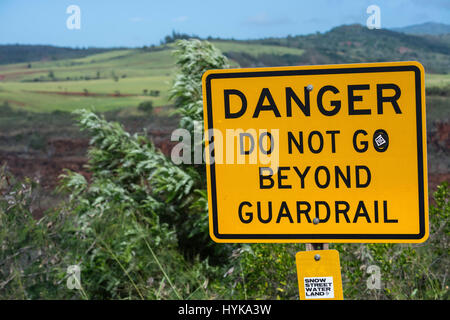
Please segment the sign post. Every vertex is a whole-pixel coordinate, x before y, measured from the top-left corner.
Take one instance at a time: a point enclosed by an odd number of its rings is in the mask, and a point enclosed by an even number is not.
[[[205,155],[207,174],[210,236],[214,241],[223,243],[300,242],[311,244],[309,249],[316,249],[320,243],[423,243],[428,237],[428,202],[424,73],[423,66],[417,62],[387,62],[356,64],[244,69],[210,70],[203,75],[204,124],[205,128]]]

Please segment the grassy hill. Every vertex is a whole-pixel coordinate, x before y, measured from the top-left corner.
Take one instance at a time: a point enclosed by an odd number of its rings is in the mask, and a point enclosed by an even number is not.
[[[391,30],[398,32],[402,32],[408,34],[425,34],[436,35],[450,33],[450,25],[441,23],[429,22],[425,22],[427,23],[418,24],[404,27],[396,28],[392,28]]]
[[[24,108],[35,111],[49,111],[58,109],[69,111],[80,107],[93,108],[99,111],[103,111],[120,107],[137,106],[140,101],[153,100],[156,105],[167,105],[167,90],[170,80],[173,75],[173,59],[167,50],[148,52],[140,50],[119,50],[110,52],[91,55],[83,58],[58,60],[32,63],[31,68],[26,64],[17,64],[0,66],[0,75],[3,79],[0,83],[0,101],[7,100],[10,105]],[[157,97],[151,97],[147,95],[151,90],[160,92]]]
[[[131,113],[141,102],[150,101],[156,107],[169,105],[168,93],[175,71],[175,61],[172,55],[173,43],[158,46],[146,47],[138,49],[87,49],[51,48],[44,46],[10,46],[7,62],[18,49],[21,53],[25,47],[29,55],[42,60],[10,64],[5,64],[2,54],[9,46],[0,46],[0,102],[10,106],[31,111],[44,112],[59,110],[69,111],[80,108],[88,108],[100,111],[128,108]],[[210,41],[231,59],[231,65],[245,67],[341,63],[410,60],[421,61],[427,72],[427,86],[447,86],[450,82],[450,38],[443,36],[422,36],[408,35],[388,30],[370,30],[359,25],[348,25],[335,28],[326,33],[282,38],[271,38],[251,41],[217,40]],[[53,49],[59,54],[49,59]],[[21,61],[24,56],[18,53],[17,60]]]
[[[371,30],[361,25],[343,25],[335,28],[323,34],[319,33],[305,36],[289,36],[285,38],[271,38],[253,41],[253,43],[278,45],[297,48],[305,50],[299,63],[312,64],[365,62],[417,60],[421,62],[429,73],[450,73],[450,43],[446,37],[409,35],[385,29]]]
[[[173,45],[169,44],[153,48],[118,50],[95,54],[80,58],[38,62],[0,65],[0,103],[5,101],[11,106],[39,112],[44,111],[63,110],[68,111],[80,108],[92,108],[98,111],[103,111],[126,107],[133,107],[144,101],[151,101],[155,107],[169,105],[168,92],[175,70],[175,61],[172,55]],[[273,64],[287,57],[300,57],[304,51],[300,49],[269,45],[251,44],[227,41],[214,41],[214,45],[231,56],[245,57],[249,64],[258,65],[258,59],[262,56],[272,60]],[[232,62],[233,66],[239,66],[236,61]]]

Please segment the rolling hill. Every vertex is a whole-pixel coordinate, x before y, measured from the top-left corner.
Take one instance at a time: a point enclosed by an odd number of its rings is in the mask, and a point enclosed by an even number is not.
[[[42,46],[0,46],[0,102],[13,107],[40,112],[59,110],[69,111],[80,108],[91,108],[98,111],[104,111],[128,107],[137,107],[141,102],[150,101],[156,107],[170,104],[168,93],[175,71],[174,58],[171,53],[174,47],[174,43],[166,43],[161,45],[134,49],[77,49]],[[318,33],[304,36],[293,36],[246,41],[212,39],[211,42],[229,58],[234,66],[248,67],[365,62],[410,60],[420,61],[424,65],[427,72],[427,85],[438,86],[446,86],[450,81],[450,39],[443,36],[425,36],[409,35],[389,30],[370,30],[360,25],[344,25],[322,34]],[[10,50],[13,54],[7,54],[7,61],[11,60],[17,50],[21,52],[26,51],[29,60],[23,62],[24,54],[17,54],[16,60],[21,63],[6,64],[1,53]]]
[[[0,64],[18,63],[25,62],[30,62],[44,60],[55,60],[71,58],[78,58],[98,53],[110,51],[116,49],[102,48],[73,48],[61,47],[46,45],[27,45],[12,44],[8,45],[0,45]]]
[[[404,27],[396,28],[392,28],[391,30],[393,31],[400,32],[408,34],[425,35],[425,34],[432,35],[438,35],[450,33],[450,25],[441,23],[429,22],[425,22],[427,23],[418,24]]]
[[[409,35],[385,29],[371,30],[361,25],[344,25],[332,29],[328,32],[308,35],[283,38],[271,38],[253,41],[252,43],[278,45],[299,48],[305,51],[298,63],[305,64],[350,63],[386,61],[399,61],[414,60],[419,61],[424,65],[427,72],[434,73],[450,73],[450,42],[448,38],[437,36],[425,36]]]
[[[0,103],[5,100],[10,106],[23,108],[33,111],[45,111],[62,110],[69,111],[80,108],[93,108],[98,111],[103,111],[126,107],[135,106],[144,101],[152,101],[154,106],[161,106],[169,104],[168,93],[175,71],[175,61],[172,55],[173,43],[157,47],[149,48],[117,50],[94,54],[81,58],[0,65]],[[281,60],[287,57],[300,57],[304,51],[300,49],[269,45],[250,44],[224,41],[213,41],[214,45],[231,56],[236,53],[257,64],[261,56],[271,57],[273,61]],[[239,64],[235,61],[231,62],[235,67]]]

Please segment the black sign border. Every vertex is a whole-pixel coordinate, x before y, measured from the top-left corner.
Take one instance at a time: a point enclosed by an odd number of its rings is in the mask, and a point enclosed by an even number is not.
[[[214,163],[209,164],[210,171],[212,210],[213,232],[214,236],[218,239],[225,240],[280,240],[284,242],[287,240],[390,240],[421,240],[425,235],[425,207],[423,153],[422,102],[421,77],[421,70],[415,65],[405,65],[399,66],[352,67],[325,69],[282,70],[218,73],[210,73],[205,77],[208,129],[213,129],[212,101],[211,92],[211,83],[212,79],[234,78],[265,77],[277,76],[318,75],[362,73],[393,72],[413,71],[415,73],[416,105],[417,159],[418,163],[419,229],[419,234],[220,234],[218,230],[218,221],[215,167]]]

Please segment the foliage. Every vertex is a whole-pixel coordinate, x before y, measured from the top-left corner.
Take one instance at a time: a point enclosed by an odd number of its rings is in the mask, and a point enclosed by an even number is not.
[[[0,170],[0,299],[32,299],[47,298],[55,296],[58,283],[54,275],[57,270],[57,266],[62,257],[55,246],[55,240],[59,237],[58,230],[61,220],[57,217],[47,216],[38,221],[33,217],[33,210],[41,195],[38,184],[28,179],[21,182],[17,181],[3,166]]]
[[[231,257],[234,264],[226,273],[230,283],[228,287],[233,297],[240,299],[298,299],[298,286],[295,259],[295,255],[297,251],[305,250],[305,246],[301,244],[252,244],[250,245],[243,245],[239,248],[235,249]]]
[[[333,245],[340,253],[344,280],[345,296],[352,298],[379,299],[448,299],[449,291],[448,287],[449,243],[449,214],[450,210],[448,185],[445,183],[440,185],[434,195],[435,205],[430,206],[429,216],[430,234],[429,239],[423,244],[405,244]],[[379,267],[381,272],[381,290],[369,290],[365,284],[369,276],[366,269],[370,265],[375,265]]]
[[[138,109],[145,112],[150,114],[152,113],[154,108],[153,106],[153,102],[151,101],[144,101],[146,102],[142,102],[138,105]]]
[[[269,38],[251,41],[251,43],[283,46],[304,49],[305,53],[296,64],[318,64],[372,62],[381,61],[420,61],[429,73],[448,73],[450,64],[450,42],[443,37],[410,35],[385,29],[371,30],[362,25],[354,24],[338,26],[325,33],[294,36],[289,36],[285,38]]]
[[[449,299],[448,277],[449,255],[449,214],[450,210],[448,185],[444,182],[434,194],[435,205],[430,206],[430,238],[423,244],[331,244],[329,249],[335,249],[339,251],[345,299]],[[234,251],[231,257],[232,264],[227,273],[227,293],[241,299],[298,299],[298,288],[295,261],[295,253],[304,249],[303,245],[283,244],[252,244],[242,246]],[[366,282],[370,281],[369,267],[374,265],[380,268],[381,276],[381,289],[369,289]]]
[[[162,44],[167,44],[175,42],[178,40],[186,40],[194,38],[198,39],[199,37],[195,35],[190,35],[183,33],[176,32],[175,30],[172,30],[172,34],[170,35],[165,36],[164,41],[161,41]]]
[[[2,250],[0,259],[5,298],[67,298],[74,297],[97,299],[121,299],[202,298],[209,297],[207,286],[211,275],[215,273],[215,267],[209,266],[208,261],[193,255],[188,261],[178,248],[177,230],[160,220],[167,220],[185,207],[196,203],[193,181],[194,171],[186,172],[173,165],[142,136],[128,134],[118,123],[110,123],[90,112],[79,111],[80,125],[92,135],[89,153],[89,166],[92,176],[89,182],[80,174],[68,171],[62,178],[61,191],[69,191],[69,199],[37,221],[31,215],[32,188],[22,184],[2,188],[1,211],[1,238]],[[73,292],[65,288],[66,270],[69,265],[80,265],[82,290]],[[7,175],[2,174],[3,180],[9,182]]]
[[[170,92],[170,97],[175,100],[175,103],[179,110],[179,112],[182,116],[180,123],[181,127],[187,129],[192,133],[195,126],[195,121],[202,123],[203,119],[203,113],[202,90],[201,79],[204,72],[211,69],[220,69],[228,67],[228,62],[225,56],[209,42],[197,40],[181,40],[177,41],[177,48],[174,52],[176,59],[176,63],[179,68],[179,72],[175,77],[174,83]]]

